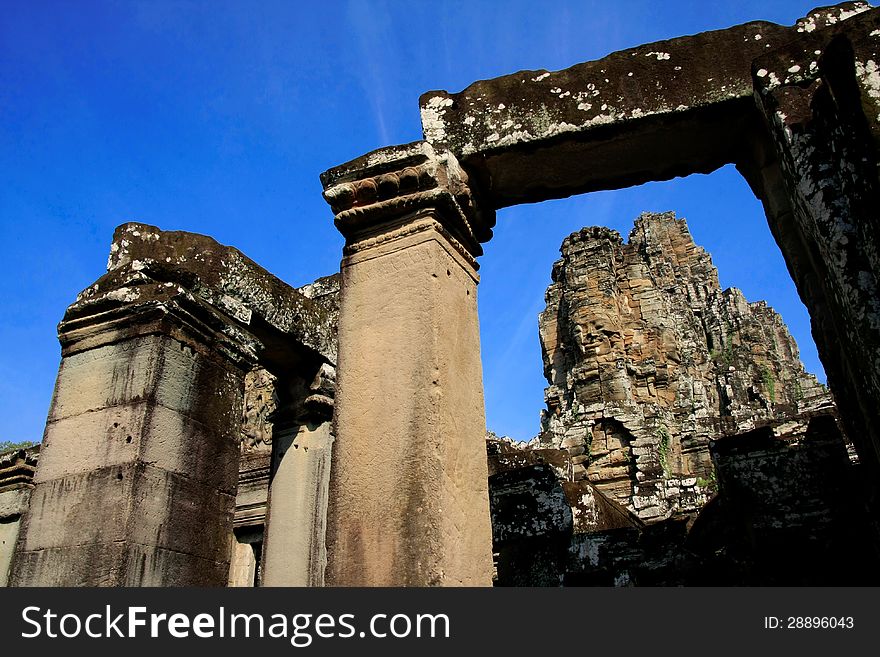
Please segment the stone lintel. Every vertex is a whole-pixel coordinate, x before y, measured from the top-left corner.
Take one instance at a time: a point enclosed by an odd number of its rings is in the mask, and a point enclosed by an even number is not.
[[[382,148],[326,172],[321,177],[325,198],[335,213],[335,225],[346,238],[349,247],[359,240],[375,237],[391,228],[397,229],[422,211],[429,211],[451,238],[463,246],[474,256],[483,254],[479,244],[491,238],[495,212],[480,209],[477,191],[470,186],[468,176],[451,153],[421,141],[405,145]]]
[[[124,279],[124,284],[105,289],[106,277],[100,280],[101,288],[70,306],[58,328],[63,357],[142,336],[157,334],[169,336],[188,346],[210,360],[222,359],[245,371],[254,365],[263,346],[254,336],[231,323],[211,306],[179,286],[151,281],[145,276]]]
[[[232,334],[243,332],[254,336],[266,361],[282,361],[285,369],[302,360],[335,363],[336,348],[332,327],[335,318],[322,303],[313,300],[282,281],[232,247],[225,246],[206,236],[180,231],[163,231],[153,226],[129,222],[118,227],[115,232],[106,274],[93,285],[82,292],[66,314],[65,320],[123,304],[155,299],[162,300],[173,294],[180,295],[181,302],[196,301],[211,311],[225,326],[224,331]]]
[[[798,38],[782,47],[766,53],[755,59],[751,68],[753,88],[759,97],[764,97],[778,89],[786,87],[806,87],[823,76],[823,60],[827,59],[827,49],[832,42],[842,38],[852,43],[872,42],[876,46],[878,40],[876,34],[872,34],[880,27],[880,9],[861,13],[846,20],[844,24],[833,22],[829,24],[819,24],[816,28],[803,31]],[[795,123],[806,118],[802,110],[787,118],[786,124]],[[868,116],[869,121],[874,117]]]
[[[845,30],[849,18],[872,8],[864,2],[851,2],[814,11],[791,28],[762,21],[644,45],[558,71],[534,70],[474,83],[458,94],[435,90],[422,95],[420,102],[424,137],[433,146],[450,150],[482,185],[485,202],[495,208],[562,197],[595,190],[618,188],[695,173],[706,173],[739,159],[755,113],[751,72],[752,61],[764,54],[822,30]]]

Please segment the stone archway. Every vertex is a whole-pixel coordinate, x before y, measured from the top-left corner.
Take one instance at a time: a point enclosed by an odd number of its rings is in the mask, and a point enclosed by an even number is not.
[[[880,137],[879,12],[860,2],[814,11],[791,28],[760,22],[638,47],[557,72],[528,71],[471,85],[461,93],[429,92],[420,99],[425,141],[381,149],[322,174],[322,184],[347,244],[343,253],[336,422],[328,527],[328,584],[397,585],[490,584],[491,556],[483,438],[485,427],[476,307],[477,262],[482,243],[491,239],[495,208],[715,170],[734,162],[763,203],[772,231],[812,320],[814,337],[844,421],[873,483],[880,473],[880,432],[875,421],[880,401],[880,313],[878,244],[875,213],[878,206],[877,142]],[[877,518],[877,484],[866,500]]]

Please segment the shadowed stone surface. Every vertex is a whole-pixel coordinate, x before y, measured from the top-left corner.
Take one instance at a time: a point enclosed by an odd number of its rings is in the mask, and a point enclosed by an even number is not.
[[[851,464],[833,414],[808,413],[710,443],[711,456],[718,471],[717,491],[699,514],[673,517],[646,525],[633,514],[607,498],[587,480],[571,481],[572,457],[563,449],[536,449],[490,437],[488,443],[496,586],[542,586],[871,585],[880,581],[868,514],[861,504],[863,479],[858,465]]]
[[[111,248],[107,274],[83,292],[68,312],[68,318],[120,300],[129,303],[154,294],[161,300],[163,287],[173,293],[181,291],[206,303],[232,320],[227,330],[232,333],[234,325],[245,327],[259,343],[255,345],[264,361],[272,362],[273,357],[285,360],[291,351],[313,352],[317,357],[330,362],[335,361],[335,344],[333,328],[336,319],[333,310],[286,284],[252,261],[235,248],[222,245],[209,237],[180,231],[165,231],[144,224],[128,223],[117,228]],[[333,288],[334,276],[315,283],[320,298],[322,288]]]

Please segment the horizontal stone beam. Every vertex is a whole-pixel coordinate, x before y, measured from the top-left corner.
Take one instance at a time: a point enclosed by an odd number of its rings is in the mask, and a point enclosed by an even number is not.
[[[314,301],[268,272],[234,248],[222,245],[207,236],[179,231],[163,231],[153,226],[137,223],[127,223],[118,227],[114,235],[107,273],[79,295],[75,303],[68,308],[59,330],[63,348],[69,352],[88,332],[75,330],[81,324],[86,327],[102,317],[111,322],[114,312],[135,305],[141,308],[167,303],[172,297],[178,305],[191,298],[193,308],[208,307],[224,325],[222,329],[238,344],[249,345],[256,356],[270,364],[274,361],[287,365],[301,358],[336,363],[336,350],[333,314],[324,304]]]
[[[594,190],[618,188],[695,173],[706,173],[741,158],[745,134],[757,123],[751,71],[753,60],[816,30],[841,30],[841,22],[871,8],[865,2],[849,2],[834,7],[815,10],[790,28],[762,21],[641,46],[558,71],[527,71],[475,83],[456,95],[437,90],[422,95],[420,102],[424,136],[427,143],[450,150],[480,182],[488,203],[495,208],[562,197]]]

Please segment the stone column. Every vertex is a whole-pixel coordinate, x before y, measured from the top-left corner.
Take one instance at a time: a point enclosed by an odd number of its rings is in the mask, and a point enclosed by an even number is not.
[[[476,294],[479,242],[489,238],[493,215],[480,215],[463,171],[450,153],[438,152],[422,141],[410,145],[381,149],[322,175],[326,198],[336,212],[336,225],[346,238],[343,260],[335,421],[337,438],[333,449],[327,531],[328,559],[325,584],[374,586],[491,585],[492,563],[485,442],[485,421]]]
[[[799,42],[765,55],[753,64],[755,96],[779,163],[773,180],[764,184],[765,191],[787,197],[784,202],[769,202],[783,211],[768,215],[803,301],[810,312],[814,337],[848,435],[860,455],[869,503],[880,530],[880,431],[876,419],[880,396],[880,238],[877,227],[877,211],[880,201],[877,167],[880,138],[880,80],[874,63],[880,59],[880,39],[876,38],[877,17],[867,22],[853,22],[845,34],[819,32],[803,36]]]
[[[59,328],[63,356],[46,427],[29,510],[24,518],[12,570],[12,586],[225,586],[227,581],[238,466],[243,379],[253,352],[212,309],[175,285],[149,280],[135,269],[107,274],[69,309]]]
[[[240,542],[233,537],[232,544],[232,551],[227,586],[239,588],[242,587],[252,587],[255,585],[257,565],[256,556],[253,545],[246,542]]]
[[[22,516],[28,508],[32,486],[34,467],[39,455],[40,445],[28,448],[0,454],[0,588],[7,585],[11,565]]]
[[[270,484],[261,582],[263,586],[322,586],[326,561],[325,535],[333,437],[331,427],[335,369],[324,363],[306,390],[295,390],[291,399],[271,417],[274,426],[272,475]]]

